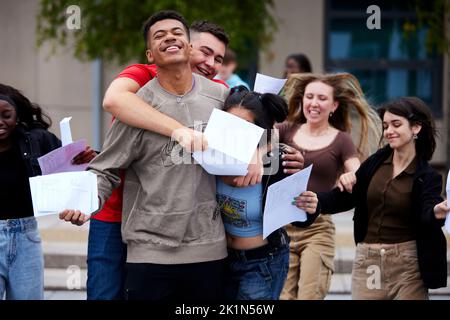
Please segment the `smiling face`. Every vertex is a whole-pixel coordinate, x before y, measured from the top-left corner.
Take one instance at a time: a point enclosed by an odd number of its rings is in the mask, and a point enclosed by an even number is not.
[[[212,34],[208,32],[193,32],[191,35],[191,41],[192,49],[190,61],[192,71],[209,79],[213,79],[218,73],[223,62],[226,48],[225,44]]]
[[[400,149],[410,144],[414,144],[413,135],[419,133],[421,126],[419,125],[410,125],[409,121],[404,117],[385,111],[383,118],[383,133],[384,137],[387,141],[392,149]]]
[[[146,52],[148,60],[154,62],[158,67],[162,67],[182,63],[186,63],[189,59],[191,48],[188,42],[188,35],[183,25],[180,21],[172,19],[166,19],[157,22],[150,27],[149,32],[149,38],[148,40],[149,48]]]
[[[303,113],[308,123],[323,124],[324,122],[328,122],[329,117],[331,112],[334,112],[338,106],[338,102],[334,100],[334,95],[333,97],[334,88],[322,82],[312,82],[306,86],[304,95],[303,100]]]
[[[17,116],[16,109],[7,102],[3,100],[0,100],[0,141],[8,139],[15,128],[17,124]]]

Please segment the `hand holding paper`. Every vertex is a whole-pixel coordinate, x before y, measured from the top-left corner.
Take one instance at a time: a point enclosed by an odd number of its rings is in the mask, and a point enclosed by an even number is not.
[[[216,175],[246,175],[248,166],[264,131],[263,129],[232,114],[214,108],[204,133],[208,142],[208,149],[203,152],[197,151],[193,153],[193,157],[208,173]]]
[[[65,210],[59,214],[59,218],[67,222],[70,222],[75,225],[81,226],[82,225],[90,219],[90,215],[87,215],[83,213],[78,210]]]
[[[267,193],[263,219],[263,237],[264,239],[274,231],[294,221],[306,221],[307,219],[306,212],[292,205],[292,200],[307,189],[307,186],[312,169],[312,164],[310,166],[270,186]]]
[[[314,214],[316,212],[318,204],[318,199],[317,194],[311,191],[304,191],[298,196],[294,198],[296,200],[291,204],[295,205],[294,204],[300,209],[305,211],[310,214]]]
[[[37,159],[41,168],[42,175],[64,172],[83,171],[87,168],[88,164],[95,156],[95,152],[90,147],[86,147],[86,140],[83,139],[72,143],[72,138],[70,126],[70,117],[63,119],[60,124],[62,147],[55,150]],[[71,162],[77,155],[80,160],[73,163]]]
[[[64,211],[66,209],[71,209],[78,210],[84,213],[90,214],[98,209],[98,200],[97,177],[94,173],[86,171],[81,172],[74,172],[60,173],[42,176],[38,176],[30,178],[30,184],[34,213],[36,217],[54,214]]]
[[[86,140],[82,139],[73,143],[71,143],[60,148],[54,150],[38,159],[39,164],[41,168],[42,175],[46,175],[55,173],[68,172],[79,171],[83,171],[87,168],[88,164],[72,164],[72,159],[78,155],[86,149]]]

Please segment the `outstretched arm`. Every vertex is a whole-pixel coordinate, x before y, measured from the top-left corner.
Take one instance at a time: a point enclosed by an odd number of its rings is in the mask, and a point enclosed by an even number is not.
[[[361,163],[359,159],[356,157],[352,157],[344,162],[345,173],[344,173],[340,176],[338,181],[338,185],[337,185],[340,190],[341,191],[345,191],[344,190],[350,193],[352,192],[353,187],[356,183],[356,172],[359,168]]]
[[[436,219],[446,219],[447,215],[450,214],[450,207],[447,201],[449,200],[444,200],[444,201],[434,206],[433,210]]]
[[[442,176],[435,172],[432,173],[421,178],[422,184],[422,191],[419,196],[420,198],[418,202],[422,207],[420,218],[421,218],[421,223],[425,225],[433,225],[437,227],[442,227],[445,222],[445,218],[450,209],[447,205],[446,201],[441,197],[442,185]]]
[[[90,214],[93,215],[97,214],[103,206],[106,200],[110,197],[112,190],[118,187],[121,181],[120,178],[119,169],[125,169],[129,167],[133,161],[137,158],[141,151],[139,142],[142,137],[142,131],[130,126],[124,125],[121,121],[116,121],[108,132],[102,151],[98,156],[93,159],[88,168],[89,170],[97,175],[97,181],[99,205],[99,210]],[[83,213],[78,210],[66,209],[59,214],[59,218],[76,225],[81,225],[88,221],[90,216],[88,213]]]
[[[201,132],[195,131],[182,125],[182,124],[168,116],[158,111],[136,95],[136,92],[140,89],[140,85],[136,81],[129,78],[122,77],[114,80],[108,88],[104,96],[103,105],[104,110],[110,113],[122,122],[131,126],[155,132],[169,137],[173,137],[181,146],[189,151],[204,150],[207,146],[206,140]]]

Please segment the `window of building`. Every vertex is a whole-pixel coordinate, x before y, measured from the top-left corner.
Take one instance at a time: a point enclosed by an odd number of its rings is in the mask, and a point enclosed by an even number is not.
[[[327,0],[326,8],[325,67],[326,72],[350,72],[358,78],[368,99],[376,106],[395,98],[402,96],[417,96],[428,104],[436,117],[442,117],[442,77],[443,61],[442,56],[427,51],[425,46],[426,34],[426,27],[417,30],[413,35],[405,36],[402,26],[409,21],[415,21],[416,15],[409,6],[408,1],[349,1]],[[379,5],[381,12],[381,29],[368,29],[366,23],[371,14],[366,13],[367,8],[373,4]]]

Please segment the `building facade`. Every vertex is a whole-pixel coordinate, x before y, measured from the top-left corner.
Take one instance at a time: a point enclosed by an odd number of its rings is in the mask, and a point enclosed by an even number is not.
[[[396,97],[404,95],[417,95],[429,104],[434,114],[440,134],[438,145],[433,161],[438,166],[447,167],[450,161],[450,124],[450,72],[448,55],[431,54],[425,50],[425,29],[419,29],[409,38],[404,38],[401,27],[408,21],[414,21],[415,15],[407,6],[407,1],[390,1],[276,0],[273,15],[279,27],[266,51],[260,51],[258,67],[259,72],[276,77],[282,77],[285,57],[292,53],[302,52],[310,58],[314,72],[351,72],[359,78],[367,96],[374,106]],[[93,145],[96,129],[104,137],[111,119],[109,115],[103,114],[101,121],[95,120],[93,108],[95,97],[95,69],[92,62],[81,62],[73,58],[70,47],[57,49],[57,54],[50,55],[50,49],[46,44],[40,49],[36,49],[36,17],[38,10],[38,0],[1,0],[0,5],[0,81],[20,89],[33,101],[39,103],[54,121],[53,131],[59,135],[57,123],[66,116],[72,116],[72,129],[74,139],[86,138]],[[101,86],[102,92],[124,66],[109,65],[105,63],[101,73],[102,79]],[[366,22],[372,14],[367,12],[372,3],[377,3],[381,16],[379,29],[369,29]]]
[[[359,1],[325,0],[314,1],[302,0],[276,0],[273,14],[279,27],[273,42],[266,51],[260,54],[259,68],[260,72],[280,78],[284,68],[284,60],[289,54],[302,52],[310,58],[314,72],[349,72],[357,76],[369,100],[375,107],[385,102],[400,96],[418,96],[430,106],[435,117],[439,133],[438,145],[433,160],[434,164],[443,169],[449,167],[450,155],[449,123],[450,119],[450,82],[449,55],[429,53],[426,48],[426,28],[419,28],[407,36],[402,30],[405,24],[417,21],[417,14],[411,9],[409,1],[381,1],[363,0]],[[378,6],[380,17],[379,29],[373,28],[373,3]],[[446,30],[450,33],[450,24]]]

